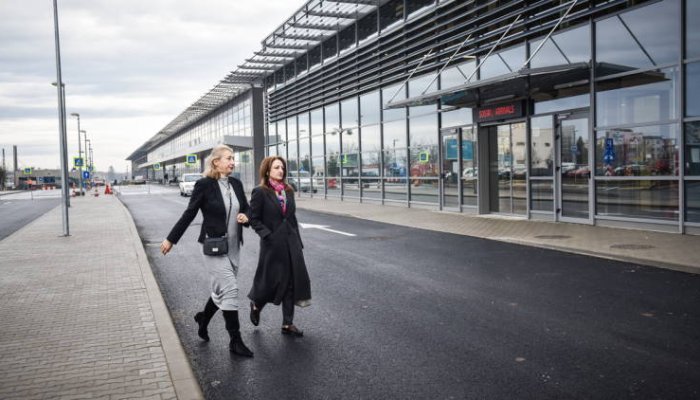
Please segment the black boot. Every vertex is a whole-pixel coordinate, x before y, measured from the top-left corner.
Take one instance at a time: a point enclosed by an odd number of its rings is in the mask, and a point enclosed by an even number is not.
[[[240,327],[238,319],[238,311],[231,311],[223,310],[224,317],[227,331],[229,332],[230,338],[229,350],[235,354],[246,357],[253,357],[254,353],[243,343],[240,333]]]
[[[194,318],[197,323],[199,327],[198,332],[199,337],[208,342],[210,340],[207,328],[209,323],[211,319],[215,314],[218,308],[210,297],[206,303],[204,311],[196,314]]]

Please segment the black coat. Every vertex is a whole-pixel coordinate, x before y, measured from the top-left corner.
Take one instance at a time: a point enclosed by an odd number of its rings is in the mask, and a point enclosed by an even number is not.
[[[286,215],[282,215],[282,208],[274,192],[270,189],[259,186],[253,189],[250,206],[250,224],[260,237],[260,251],[258,264],[253,284],[248,296],[255,303],[261,305],[271,302],[277,305],[281,303],[287,288],[291,282],[293,286],[295,302],[311,299],[310,282],[302,251],[303,247],[295,214],[296,207],[293,192],[287,192],[287,204]]]
[[[223,196],[217,180],[209,177],[203,177],[196,182],[188,205],[180,218],[172,229],[167,238],[173,244],[177,243],[199,211],[202,210],[203,222],[198,240],[201,244],[204,240],[205,234],[211,237],[220,237],[227,233],[226,221],[227,215]],[[239,202],[239,213],[248,213],[249,207],[247,199],[244,192],[242,183],[237,178],[229,177],[229,181]],[[238,224],[238,241],[243,244],[243,235],[242,228],[249,224]],[[233,220],[237,217],[232,213],[229,218]]]

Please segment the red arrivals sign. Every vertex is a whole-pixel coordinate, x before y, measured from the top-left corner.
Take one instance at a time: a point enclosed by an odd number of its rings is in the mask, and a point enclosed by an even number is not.
[[[518,101],[509,103],[508,103],[479,108],[474,110],[474,118],[476,122],[482,122],[502,120],[513,118],[518,118],[523,116],[523,101]]]

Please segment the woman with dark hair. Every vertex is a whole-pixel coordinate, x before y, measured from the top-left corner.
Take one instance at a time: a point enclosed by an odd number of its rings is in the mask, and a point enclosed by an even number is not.
[[[203,220],[198,241],[204,244],[206,238],[225,238],[228,250],[224,255],[211,255],[203,254],[203,263],[210,275],[210,295],[203,311],[193,316],[198,326],[198,335],[205,341],[209,342],[208,324],[217,311],[221,308],[230,339],[229,350],[235,354],[247,357],[253,357],[253,352],[249,350],[242,340],[238,315],[238,292],[237,275],[240,258],[240,246],[243,242],[242,226],[248,226],[248,204],[241,181],[230,176],[234,167],[234,157],[232,149],[225,145],[217,145],[205,161],[206,167],[203,177],[196,182],[187,208],[161,245],[161,254],[166,255],[179,240],[197,214],[201,209]]]
[[[294,192],[286,182],[286,161],[280,156],[269,156],[262,161],[260,169],[260,185],[253,190],[250,205],[250,224],[260,237],[260,251],[258,264],[252,287],[248,295],[251,302],[250,320],[257,327],[259,323],[261,310],[267,303],[282,304],[283,319],[281,333],[297,337],[303,336],[303,332],[296,327],[293,323],[295,305],[302,307],[311,305],[310,282],[302,251],[303,247],[295,214]]]

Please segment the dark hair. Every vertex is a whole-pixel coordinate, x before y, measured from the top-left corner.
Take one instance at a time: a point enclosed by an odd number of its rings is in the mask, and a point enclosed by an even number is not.
[[[260,165],[259,174],[260,180],[259,185],[264,188],[271,190],[273,190],[269,183],[269,174],[271,170],[273,162],[277,160],[281,161],[283,165],[284,173],[282,181],[285,187],[285,191],[292,192],[293,190],[290,185],[288,185],[286,181],[287,173],[287,164],[284,158],[280,156],[268,156],[262,160]]]

